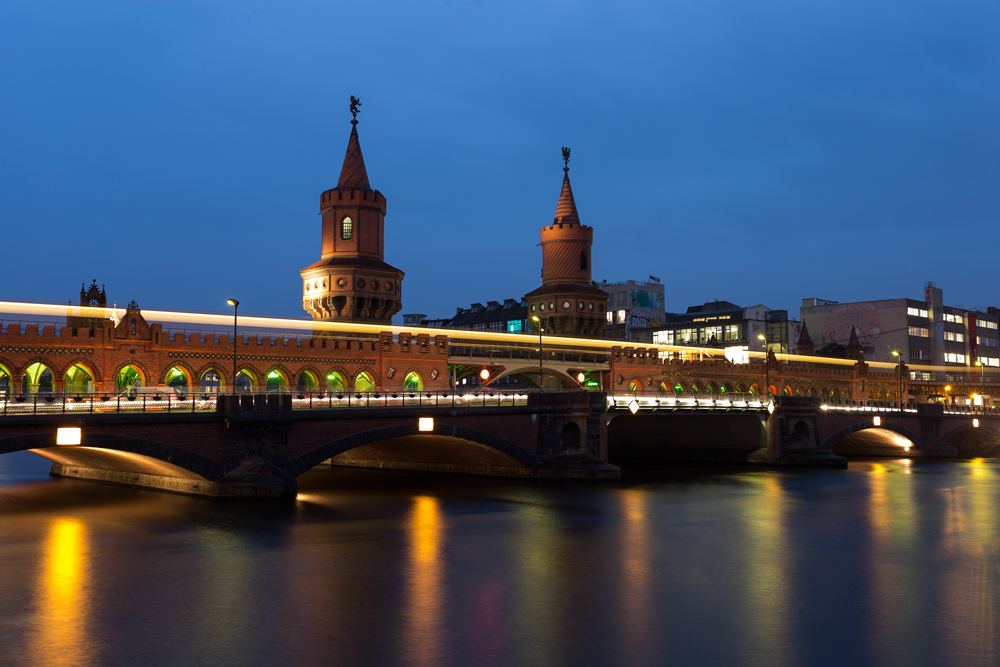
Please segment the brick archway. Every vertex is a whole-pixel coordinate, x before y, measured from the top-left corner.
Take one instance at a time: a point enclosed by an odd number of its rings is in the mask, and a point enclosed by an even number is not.
[[[415,424],[389,426],[356,433],[331,441],[305,453],[288,462],[286,470],[289,475],[296,477],[328,459],[361,446],[381,441],[409,436],[419,436],[436,435],[464,440],[480,444],[504,454],[527,468],[533,468],[535,463],[535,455],[527,450],[505,439],[480,430],[452,425],[435,423],[432,433],[420,433]]]

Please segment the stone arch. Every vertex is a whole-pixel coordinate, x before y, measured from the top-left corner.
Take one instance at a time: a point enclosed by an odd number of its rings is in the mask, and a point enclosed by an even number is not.
[[[342,367],[337,366],[330,369],[325,373],[321,375],[321,380],[326,391],[330,393],[335,392],[350,392],[352,383],[352,375]],[[331,383],[342,382],[342,387],[332,387]],[[331,375],[339,376],[339,378],[330,378]]]
[[[714,381],[710,381],[706,384],[705,391],[708,393],[718,393],[719,390]]]
[[[198,369],[194,375],[200,384],[206,373],[213,372],[217,374],[224,385],[229,386],[231,383],[231,379],[221,365],[213,362],[209,362]]]
[[[152,375],[143,364],[133,359],[132,359],[118,365],[115,369],[112,375],[116,384],[115,387],[115,391],[118,391],[117,382],[123,370],[130,367],[138,371],[143,386],[148,386]]]
[[[91,376],[94,382],[98,383],[103,381],[100,371],[91,361],[83,358],[77,358],[64,365],[64,366],[59,372],[60,381],[65,382],[66,374],[71,368],[78,365],[84,367]],[[2,367],[2,359],[0,359],[0,367]]]
[[[674,382],[673,389],[674,393],[684,393],[688,391],[688,388],[683,381],[678,380]]]
[[[566,423],[563,427],[560,436],[560,454],[575,452],[579,451],[581,444],[581,430],[578,424],[571,420]]]
[[[702,393],[702,384],[698,381],[693,381],[690,386],[690,391],[693,393]]]
[[[251,389],[255,390],[260,387],[261,379],[259,372],[255,366],[246,363],[238,366],[234,380],[234,387],[237,386],[240,376],[243,375],[249,378],[252,384]]]
[[[111,452],[125,452],[142,456],[182,469],[211,481],[219,479],[224,473],[222,464],[192,452],[154,441],[120,435],[96,433],[84,429],[83,443],[89,455],[96,450],[107,450]],[[45,455],[44,450],[49,450],[54,454],[58,453],[61,457],[72,457],[76,447],[59,447],[55,445],[55,433],[53,428],[50,433],[40,433],[0,438],[0,455],[17,451],[32,450],[43,450],[34,452],[46,458],[55,459]]]
[[[287,367],[281,364],[272,364],[267,368],[263,374],[263,379],[264,389],[271,391],[271,380],[278,379],[276,391],[288,391],[292,385],[292,378],[295,377],[288,369]],[[278,378],[271,378],[273,373],[278,373]]]
[[[63,385],[63,392],[67,394],[76,394],[85,393],[89,391],[94,391],[96,383],[93,372],[89,364],[74,363],[69,365],[61,372]]]
[[[850,435],[866,429],[880,429],[894,432],[904,437],[913,443],[914,448],[922,449],[922,445],[920,439],[908,430],[895,424],[889,423],[883,423],[876,427],[871,421],[867,421],[850,425],[839,430],[827,438],[821,443],[820,448],[829,451],[836,443]]]
[[[294,383],[296,391],[320,391],[322,386],[322,374],[313,365],[308,365],[300,368],[298,372],[294,375],[295,382]]]
[[[323,444],[289,461],[285,470],[291,476],[296,477],[322,462],[333,457],[361,446],[389,439],[410,436],[422,436],[430,434],[418,432],[415,418],[412,424],[406,424],[387,426],[351,434]],[[434,428],[431,434],[466,440],[483,445],[507,455],[528,468],[534,468],[535,456],[527,450],[503,438],[480,430],[439,423],[435,420]]]
[[[403,379],[402,388],[405,391],[414,391],[418,392],[423,391],[425,384],[425,380],[421,371],[417,367],[413,367],[406,370],[402,375]],[[417,381],[417,385],[411,389],[407,390],[407,381],[411,379],[414,375]]]
[[[378,376],[373,370],[366,366],[358,369],[350,379],[350,390],[356,393],[371,392],[375,391],[378,387]],[[363,388],[360,380],[364,381],[365,376],[370,384],[368,388]]]
[[[48,368],[53,374],[54,380],[58,371],[58,366],[45,357],[37,356],[31,358],[19,367],[14,369],[19,379],[26,373],[29,367],[35,364],[39,364]]]
[[[524,375],[528,377],[537,379],[539,371],[538,365],[512,368],[506,368],[501,372],[496,375],[491,377],[490,383],[494,383],[505,376]],[[570,387],[576,387],[581,385],[576,379],[565,372],[556,369],[552,369],[543,366],[542,371],[544,375],[555,377],[565,384]]]
[[[163,369],[160,375],[158,383],[160,385],[167,385],[167,375],[173,368],[177,368],[181,370],[186,374],[188,386],[192,386],[194,382],[195,374],[193,370],[189,364],[183,361],[176,361]]]

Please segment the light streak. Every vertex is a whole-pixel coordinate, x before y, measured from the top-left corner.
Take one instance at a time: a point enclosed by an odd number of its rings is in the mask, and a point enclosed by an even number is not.
[[[351,323],[325,322],[302,318],[280,318],[260,316],[240,315],[241,329],[248,330],[255,328],[300,330],[309,332],[324,331],[335,333],[366,334],[374,336],[387,332],[395,334],[406,332],[412,334],[445,335],[452,341],[474,341],[531,344],[535,337],[517,333],[489,332],[458,329]],[[0,313],[21,314],[61,318],[67,316],[102,319],[111,319],[112,308],[77,306],[7,301],[0,301]],[[232,329],[232,314],[144,309],[141,314],[149,322],[200,324],[216,327],[222,333]],[[546,336],[542,335],[543,345],[576,346],[608,350],[615,347],[623,348],[623,341],[611,339],[590,339]],[[631,347],[724,358],[725,349],[648,343]],[[775,357],[782,362],[792,361],[812,364],[854,366],[857,361],[848,359],[776,353]],[[908,365],[909,369],[927,371],[958,371],[963,367],[919,365]],[[869,368],[893,370],[898,366],[893,362],[867,361]],[[765,358],[766,353],[762,351],[747,351],[747,355],[753,359]]]

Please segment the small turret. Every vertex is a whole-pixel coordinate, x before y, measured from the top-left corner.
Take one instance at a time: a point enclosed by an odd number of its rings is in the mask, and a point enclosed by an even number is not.
[[[846,348],[846,358],[859,360],[863,360],[864,352],[859,340],[856,327],[852,326],[850,338],[849,342]]]
[[[796,354],[811,356],[815,354],[814,344],[809,335],[808,328],[806,322],[803,320],[799,338],[796,344]]]

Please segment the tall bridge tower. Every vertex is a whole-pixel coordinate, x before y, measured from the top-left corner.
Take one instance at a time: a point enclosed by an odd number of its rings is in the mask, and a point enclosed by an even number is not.
[[[596,337],[606,326],[605,308],[608,294],[593,285],[591,275],[591,249],[593,241],[593,228],[581,224],[568,175],[569,148],[563,147],[564,177],[553,224],[541,228],[541,243],[543,255],[542,281],[543,285],[525,296],[528,306],[528,326],[537,333],[539,324],[532,319],[537,317],[545,334]]]
[[[303,282],[303,307],[315,320],[363,323],[388,323],[401,308],[401,284],[404,272],[384,262],[384,217],[386,213],[386,199],[379,191],[371,189],[360,145],[356,116],[361,101],[351,96],[352,130],[337,187],[323,192],[320,198],[320,209],[322,217],[322,259],[300,271]]]

